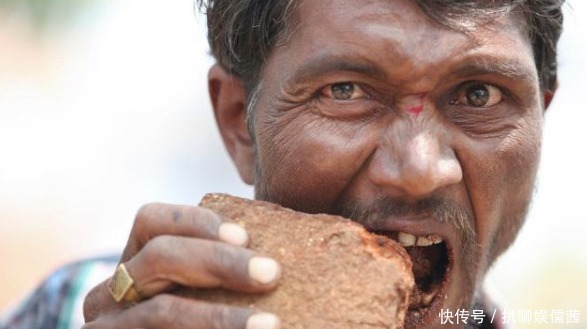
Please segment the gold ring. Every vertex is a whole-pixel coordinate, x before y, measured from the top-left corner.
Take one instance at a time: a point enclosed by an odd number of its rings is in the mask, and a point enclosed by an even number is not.
[[[111,278],[108,283],[108,288],[112,296],[116,302],[126,301],[136,303],[142,299],[140,295],[134,286],[134,281],[128,272],[124,264],[122,263],[118,265],[114,274]]]

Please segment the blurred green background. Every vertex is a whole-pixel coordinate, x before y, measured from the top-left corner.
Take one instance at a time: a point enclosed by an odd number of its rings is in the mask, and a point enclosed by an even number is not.
[[[40,31],[51,28],[54,28],[59,26],[64,27],[69,23],[71,19],[75,19],[76,14],[99,1],[103,2],[108,0],[0,0],[0,7],[5,14],[7,13],[11,15],[17,14]]]

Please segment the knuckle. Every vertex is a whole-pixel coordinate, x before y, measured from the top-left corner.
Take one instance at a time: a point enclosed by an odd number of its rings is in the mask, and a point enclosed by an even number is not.
[[[140,207],[135,216],[135,227],[136,225],[138,229],[139,228],[143,227],[147,222],[151,220],[155,211],[160,208],[160,204],[158,203],[149,203]]]
[[[162,258],[168,257],[167,252],[171,237],[163,235],[161,236],[157,236],[148,241],[145,245],[141,251],[141,256],[147,264],[156,264],[160,262]]]
[[[212,221],[219,223],[223,221],[220,215],[211,209],[200,206],[194,207],[195,211],[195,215],[196,213],[195,219],[200,221],[204,218],[208,218]]]
[[[104,288],[105,290],[106,281],[104,281],[90,290],[90,291],[85,297],[83,303],[83,310],[84,320],[87,322],[95,320],[99,316],[101,307],[105,306],[100,304],[100,297],[103,293]]]
[[[200,232],[206,236],[211,237],[217,236],[216,235],[218,228],[222,223],[224,221],[221,216],[212,210],[199,206],[195,207],[193,212],[191,212],[191,216],[189,216],[191,225],[195,230]]]
[[[85,321],[92,321],[95,316],[95,308],[96,308],[94,300],[96,292],[97,287],[95,287],[85,296],[83,304],[83,313]]]

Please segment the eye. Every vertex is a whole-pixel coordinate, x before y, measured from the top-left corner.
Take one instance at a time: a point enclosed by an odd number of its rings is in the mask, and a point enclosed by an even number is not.
[[[503,95],[499,88],[490,84],[478,83],[468,85],[468,86],[459,92],[459,93],[450,103],[453,105],[463,105],[480,108],[492,107],[502,101]]]
[[[343,101],[364,98],[368,96],[367,94],[358,84],[350,82],[343,82],[329,85],[323,88],[321,92],[322,95],[331,98],[335,100],[339,100]]]

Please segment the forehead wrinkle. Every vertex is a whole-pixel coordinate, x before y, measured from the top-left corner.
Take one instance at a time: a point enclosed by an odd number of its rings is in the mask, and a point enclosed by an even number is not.
[[[329,41],[328,35],[333,34],[337,36],[336,42],[343,49],[335,49],[342,52],[347,51],[360,40],[372,40],[374,44],[386,44],[384,53],[379,54],[377,61],[410,58],[414,55],[413,50],[419,44],[425,43],[430,45],[422,49],[426,52],[417,57],[428,58],[438,53],[439,48],[447,48],[433,43],[439,40],[440,36],[448,33],[462,36],[462,32],[447,28],[425,15],[421,8],[414,3],[408,3],[409,9],[397,7],[393,3],[383,0],[360,1],[356,0],[323,0],[316,2],[309,0],[302,0],[294,7],[292,18],[294,29],[290,30],[293,34],[288,38],[290,42],[294,39],[310,44],[313,49],[318,52],[322,50],[325,41]],[[312,35],[312,29],[315,24],[320,24],[323,29],[321,35]],[[323,15],[315,6],[327,7],[332,9],[329,14]],[[361,49],[368,56],[373,56],[373,52],[368,49]],[[374,10],[364,10],[370,6],[375,6]],[[400,64],[399,61],[394,60],[392,64]],[[311,34],[312,38],[307,38],[306,33]],[[281,46],[288,46],[284,42]]]
[[[288,54],[291,43],[295,40],[308,44],[310,49],[319,55],[309,59],[283,80],[292,90],[292,95],[304,92],[303,85],[299,89],[295,86],[326,74],[336,72],[352,72],[393,83],[395,85],[404,85],[403,79],[413,80],[417,76],[427,76],[432,67],[439,67],[447,56],[458,51],[467,36],[463,33],[440,25],[429,17],[414,3],[409,5],[412,10],[410,15],[406,15],[406,8],[398,9],[390,3],[374,11],[365,10],[359,11],[342,10],[349,6],[363,9],[367,6],[382,6],[382,0],[370,1],[335,0],[326,0],[319,2],[312,2],[308,0],[300,0],[293,8],[293,14],[290,18],[293,28],[287,42],[281,43],[278,52]],[[311,34],[312,22],[326,22],[332,22],[323,33],[309,38],[306,33]],[[362,46],[358,50],[356,40],[374,40],[371,44],[385,47],[379,50]],[[334,15],[318,16],[320,11],[314,9],[315,5],[334,8]],[[332,31],[339,39],[325,48],[324,44],[329,41],[327,36]],[[450,44],[438,44],[439,36],[452,35]],[[431,44],[424,47],[418,47],[419,44]],[[401,73],[410,72],[409,77]],[[298,61],[294,56],[289,60]],[[411,33],[406,33],[406,28]]]
[[[337,42],[324,46],[327,31],[309,38],[306,33],[311,21],[318,19],[325,21],[332,17],[316,17],[317,13],[309,10],[311,6],[303,6],[307,1],[296,1],[290,22],[291,32],[286,42],[280,44],[276,52],[286,54],[292,51],[290,47],[293,40],[304,40],[313,53],[291,72],[285,71],[281,81],[286,87],[291,95],[297,95],[308,91],[302,84],[326,74],[349,72],[369,77],[398,86],[411,86],[408,92],[418,92],[429,88],[444,79],[434,79],[430,72],[442,72],[454,76],[494,74],[509,78],[524,79],[529,82],[536,74],[520,63],[511,62],[511,57],[498,63],[495,59],[500,54],[490,54],[494,52],[483,45],[491,42],[491,36],[479,35],[475,31],[490,30],[506,30],[521,34],[525,31],[513,22],[514,15],[507,15],[480,26],[472,31],[461,31],[445,27],[432,20],[422,12],[415,20],[407,20],[392,8],[372,17],[366,14],[359,16],[348,16],[346,11],[339,13],[346,18],[358,19],[357,25],[351,24],[346,20],[336,20],[334,26],[338,32],[345,31],[346,35],[339,33]],[[358,48],[354,41],[358,38],[386,43],[385,51],[377,53],[369,46]],[[349,2],[337,0],[327,0],[319,6],[336,5]],[[390,19],[410,29],[410,34],[393,24],[389,24]],[[288,56],[290,61],[301,61],[299,55]],[[470,59],[477,56],[487,56],[476,61],[466,59],[467,55]],[[468,61],[467,65],[461,65],[463,58]],[[430,43],[425,47],[416,47],[425,43]],[[442,35],[444,42],[438,42]],[[365,23],[366,15],[370,19]],[[374,5],[381,2],[374,0]]]

